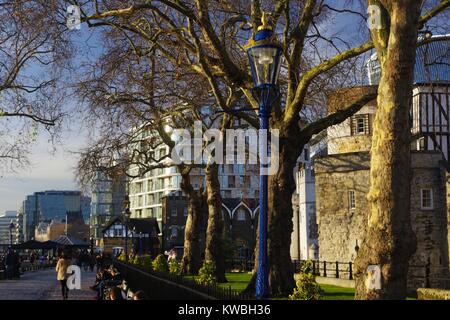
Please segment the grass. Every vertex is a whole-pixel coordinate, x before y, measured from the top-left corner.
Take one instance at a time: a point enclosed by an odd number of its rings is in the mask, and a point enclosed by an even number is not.
[[[218,286],[224,288],[228,289],[231,286],[232,289],[240,292],[244,290],[249,282],[251,278],[251,274],[245,273],[226,273],[226,277],[228,281],[229,282],[223,283],[219,283]],[[196,276],[189,275],[185,275],[184,278],[195,281]]]
[[[355,289],[353,288],[348,288],[331,285],[324,284],[320,284],[321,288],[324,290],[324,294],[322,298],[324,300],[354,300]]]
[[[227,283],[220,283],[219,286],[227,289],[231,286],[232,289],[240,292],[244,290],[247,286],[250,281],[251,277],[251,274],[247,273],[226,273],[226,277],[228,281]]]
[[[354,300],[355,289],[325,284],[320,284],[321,288],[325,291],[321,299],[324,300]],[[244,290],[249,282],[251,278],[251,274],[247,273],[225,273],[228,281],[227,283],[218,283],[219,287],[225,288],[227,289],[231,286],[232,289],[240,292]],[[406,300],[414,300],[418,299],[415,296],[409,295]],[[272,299],[276,300],[287,300],[287,297],[278,297]],[[195,276],[184,276],[188,279],[195,280]]]
[[[354,300],[355,289],[325,284],[320,284],[321,288],[325,291],[321,299],[324,300]],[[218,283],[219,287],[225,288],[227,289],[231,286],[232,289],[240,292],[244,290],[247,286],[251,278],[251,273],[226,273],[227,283]],[[415,300],[418,298],[412,295],[408,295],[407,300]],[[195,280],[195,276],[186,276],[184,277],[191,280]],[[276,300],[287,300],[287,297],[277,297]]]
[[[353,300],[354,298],[355,289],[323,284],[321,286],[324,292],[323,300]],[[240,292],[244,290],[249,282],[251,278],[251,274],[247,273],[226,273],[227,283],[220,283],[219,286],[227,289],[231,286],[232,289]],[[191,280],[195,280],[195,276],[185,276],[186,278]],[[279,299],[287,299],[287,297],[276,298]]]

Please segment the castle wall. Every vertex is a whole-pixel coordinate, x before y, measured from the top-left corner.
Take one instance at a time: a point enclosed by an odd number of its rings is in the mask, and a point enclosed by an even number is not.
[[[366,197],[369,187],[369,179],[370,157],[367,152],[332,155],[315,159],[317,221],[319,229],[320,260],[334,262],[334,261],[345,262],[353,261],[356,256],[355,246],[361,244],[367,222],[369,207]],[[411,259],[411,266],[408,281],[409,289],[424,286],[427,276],[431,286],[442,286],[444,279],[448,279],[447,269],[449,263],[446,198],[446,192],[445,181],[446,171],[441,165],[442,155],[436,152],[411,152],[412,173],[411,188],[411,216],[413,229],[416,234],[418,244],[416,252]],[[432,188],[434,204],[433,209],[422,209],[420,192],[421,188]],[[349,190],[354,190],[356,207],[350,210]],[[427,263],[429,267],[429,275],[426,274]]]

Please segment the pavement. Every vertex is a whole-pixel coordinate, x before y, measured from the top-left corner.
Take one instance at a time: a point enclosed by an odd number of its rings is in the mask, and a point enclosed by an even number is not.
[[[59,281],[57,281],[55,269],[47,269],[49,270],[32,271],[25,272],[20,279],[10,280],[0,280],[0,300],[62,300],[61,290]],[[68,300],[95,300],[96,292],[89,289],[89,287],[93,285],[95,280],[95,272],[83,271],[81,273],[81,290],[70,290],[68,296],[69,296]]]

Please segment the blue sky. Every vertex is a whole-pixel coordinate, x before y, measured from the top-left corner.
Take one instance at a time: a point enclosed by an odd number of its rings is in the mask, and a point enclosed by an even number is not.
[[[77,161],[76,157],[72,152],[76,151],[86,145],[87,137],[87,129],[83,127],[78,114],[70,112],[63,124],[63,128],[60,134],[60,141],[53,144],[49,139],[49,135],[41,130],[37,141],[31,148],[31,152],[29,156],[30,166],[17,172],[9,172],[0,177],[0,215],[6,210],[18,210],[26,196],[37,191],[62,189],[67,190],[75,190],[79,189],[74,178],[74,170]],[[96,37],[96,32],[84,26],[80,31],[73,31],[73,41],[75,45],[76,57],[74,64],[80,65],[96,57],[101,53],[100,42]],[[63,109],[73,111],[75,105],[75,101],[67,101]]]
[[[56,189],[74,190],[78,189],[74,176],[74,170],[77,160],[75,155],[71,153],[85,146],[87,141],[87,129],[82,126],[80,121],[71,116],[65,122],[64,129],[61,135],[61,144],[52,145],[48,140],[48,136],[44,134],[40,135],[36,144],[32,147],[30,157],[31,166],[16,173],[7,173],[0,180],[0,214],[6,210],[18,210],[27,195],[37,191]],[[80,65],[89,60],[93,59],[101,53],[100,41],[95,30],[88,28],[83,24],[80,31],[73,31],[73,39],[76,44],[76,57],[74,63]],[[325,35],[338,34],[350,34],[355,32],[354,27],[355,20],[337,18],[329,25],[333,25],[333,29],[320,31]],[[354,44],[359,43],[364,40],[357,38],[349,38]],[[335,1],[330,1],[334,6],[339,7]],[[70,102],[66,109],[72,109]],[[354,30],[348,30],[349,26]]]
[[[0,214],[7,210],[18,210],[25,196],[36,191],[55,189],[78,189],[74,177],[74,169],[77,159],[71,152],[76,151],[85,145],[87,141],[86,137],[87,131],[72,114],[66,121],[61,137],[62,143],[52,146],[46,135],[40,135],[38,141],[32,148],[30,156],[31,166],[16,173],[7,173],[0,180]],[[360,18],[351,18],[347,15],[339,15],[330,22],[325,23],[326,27],[320,30],[327,35],[338,34],[353,44],[363,43],[365,37],[360,31]],[[80,31],[72,31],[77,50],[75,64],[81,64],[88,60],[93,59],[101,53],[100,42],[95,32],[83,25]],[[339,8],[345,1],[330,1],[329,3]],[[73,108],[69,102],[67,109]]]

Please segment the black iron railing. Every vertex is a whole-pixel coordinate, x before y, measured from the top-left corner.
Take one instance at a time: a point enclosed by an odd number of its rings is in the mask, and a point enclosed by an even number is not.
[[[124,276],[128,284],[133,291],[143,290],[148,295],[150,299],[167,300],[198,300],[202,299],[215,300],[250,300],[254,298],[252,294],[244,293],[234,290],[230,287],[226,288],[221,287],[216,284],[212,285],[202,285],[193,280],[179,275],[175,275],[167,273],[160,273],[144,269],[140,267],[129,265],[116,261],[115,260],[114,264]]]
[[[353,268],[353,262],[340,262],[336,261],[334,262],[315,260],[311,260],[312,266],[312,271],[314,275],[323,277],[343,279],[352,280],[354,279]],[[293,260],[294,272],[299,274],[302,264],[307,261],[299,260]]]

